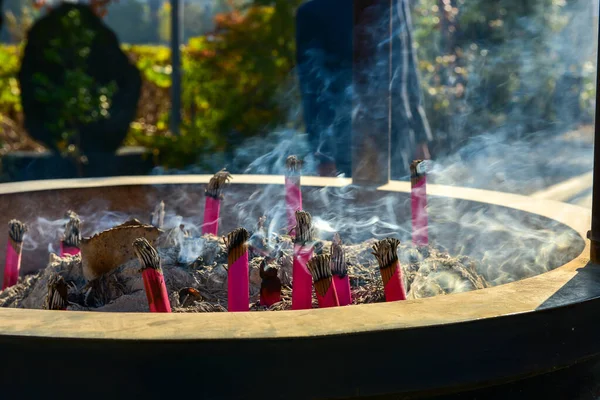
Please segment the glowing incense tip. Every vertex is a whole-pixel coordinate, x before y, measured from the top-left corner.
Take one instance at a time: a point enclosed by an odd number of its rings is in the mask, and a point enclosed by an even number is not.
[[[161,201],[156,207],[151,216],[150,220],[150,224],[158,228],[162,228],[164,224],[165,210],[165,205],[164,201]]]
[[[68,300],[68,286],[63,277],[56,273],[53,273],[49,278],[47,285],[47,296],[46,296],[44,308],[48,310],[66,310],[69,303]]]
[[[228,184],[232,177],[230,173],[224,169],[216,173],[210,180],[207,186],[205,193],[206,195],[215,199],[222,199],[222,191],[225,185]]]
[[[295,235],[295,244],[305,244],[314,241],[314,233],[312,225],[312,219],[311,215],[307,212],[302,210],[297,210],[295,213],[296,220]]]
[[[342,244],[341,238],[339,234],[335,232],[333,239],[331,247],[331,269],[333,274],[337,276],[342,277],[346,276],[348,272],[346,264],[345,253]]]
[[[303,165],[303,161],[301,160],[296,156],[292,155],[287,157],[286,162],[286,167],[289,173],[299,173]]]
[[[322,280],[332,279],[332,274],[330,266],[331,262],[331,255],[317,255],[309,260],[307,266],[312,276],[315,283]],[[324,297],[325,293],[319,293]]]
[[[81,228],[81,221],[79,217],[76,213],[72,211],[68,211],[66,215],[68,220],[65,226],[63,242],[66,246],[77,248],[81,247],[80,246],[81,236],[80,226]]]
[[[8,224],[9,228],[8,232],[10,237],[14,242],[19,243],[23,242],[24,235],[28,229],[26,225],[19,220],[13,219]]]
[[[155,248],[151,246],[147,239],[143,238],[139,238],[134,240],[133,244],[134,250],[141,264],[142,270],[149,269],[154,269],[161,272],[161,264],[159,255]]]
[[[376,243],[373,247],[373,254],[376,258],[379,264],[380,269],[384,269],[388,268],[392,266],[398,261],[397,250],[400,243],[399,239],[391,238],[386,238]]]

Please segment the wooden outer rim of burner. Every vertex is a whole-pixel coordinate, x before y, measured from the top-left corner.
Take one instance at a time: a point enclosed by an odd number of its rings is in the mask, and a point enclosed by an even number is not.
[[[0,308],[0,335],[63,338],[133,340],[161,340],[170,341],[200,339],[231,340],[267,338],[308,338],[318,336],[342,335],[443,325],[501,317],[535,311],[578,274],[578,270],[588,264],[589,244],[586,240],[584,249],[577,258],[551,271],[526,279],[486,289],[444,296],[398,302],[357,305],[324,309],[263,313],[211,313],[189,314],[121,313],[98,313],[82,312],[52,313],[39,310]],[[581,207],[552,201],[511,194],[468,188],[443,186],[430,184],[427,194],[506,207],[553,219],[575,230],[583,239],[590,225],[590,211]],[[138,187],[142,185],[185,184],[206,183],[213,175],[190,176],[189,175],[99,178],[26,182],[0,184],[0,195],[51,190],[75,190],[79,193],[86,188],[113,187]],[[232,185],[245,185],[284,184],[284,176],[238,175]],[[350,180],[320,177],[303,177],[303,185],[308,187],[345,186]],[[376,190],[410,194],[410,182],[392,181]]]

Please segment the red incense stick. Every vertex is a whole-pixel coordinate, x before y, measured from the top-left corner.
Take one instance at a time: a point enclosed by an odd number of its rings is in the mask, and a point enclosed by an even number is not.
[[[236,312],[249,311],[249,277],[248,246],[247,242],[249,237],[248,232],[243,228],[237,228],[224,238],[228,254],[228,312]]]
[[[47,295],[45,299],[44,309],[49,310],[66,310],[69,304],[68,299],[68,286],[63,277],[56,273],[54,273],[48,278],[47,289]]]
[[[156,250],[150,244],[146,238],[139,238],[134,241],[133,246],[142,268],[142,275],[150,312],[158,312],[171,313],[171,308],[164,278],[162,271],[160,258]]]
[[[9,223],[9,235],[7,243],[5,266],[3,284],[3,290],[16,284],[17,283],[20,269],[21,261],[23,239],[27,228],[23,223],[17,220],[11,220]]]
[[[317,297],[320,308],[335,307],[340,305],[336,291],[336,288],[332,281],[331,264],[331,256],[327,255],[319,255],[312,258],[308,263],[308,268],[310,271],[314,280],[314,284]]]
[[[260,276],[262,280],[260,294],[260,305],[267,306],[271,306],[281,300],[281,290],[282,286],[280,278],[278,276],[278,269],[268,265],[266,257],[261,263],[260,268]]]
[[[397,254],[397,248],[400,243],[399,239],[387,238],[378,242],[373,246],[374,254],[378,261],[383,282],[386,301],[388,302],[406,299],[406,292],[403,281],[401,269]]]
[[[65,227],[64,236],[60,243],[60,252],[61,258],[68,254],[71,255],[75,255],[80,254],[80,248],[79,248],[81,239],[80,228],[81,222],[77,214],[72,211],[68,211],[67,214],[68,221]]]
[[[427,204],[426,181],[426,170],[428,162],[421,160],[415,160],[410,164],[411,178],[411,200],[412,222],[412,238],[414,246],[424,246],[428,245],[428,225]]]
[[[220,211],[220,203],[223,197],[222,192],[223,187],[228,183],[231,178],[231,174],[223,169],[217,173],[210,179],[205,192],[206,198],[205,203],[204,220],[202,228],[202,234],[209,234],[218,235],[218,223]]]
[[[288,231],[292,237],[295,236],[294,229],[296,225],[296,219],[295,212],[302,209],[301,178],[300,172],[302,165],[302,161],[295,156],[291,155],[286,160],[287,172],[285,178],[285,193],[287,217],[288,224],[287,225]]]
[[[352,303],[352,298],[348,273],[345,257],[345,253],[342,244],[341,238],[339,234],[335,233],[332,243],[331,250],[331,269],[333,276],[333,281],[339,301],[339,305],[344,306]]]
[[[307,267],[307,263],[313,256],[313,240],[312,220],[311,215],[307,212],[298,210],[295,214],[296,220],[296,233],[294,247],[293,267],[292,276],[292,310],[312,308],[312,276]]]

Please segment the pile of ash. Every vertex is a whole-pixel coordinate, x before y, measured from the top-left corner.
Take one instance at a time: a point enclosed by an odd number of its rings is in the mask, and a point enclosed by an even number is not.
[[[60,257],[51,253],[48,266],[35,274],[19,278],[18,284],[0,292],[0,307],[41,309],[45,307],[49,280],[58,273],[67,284],[68,310],[110,312],[149,312],[139,261],[135,259],[122,263],[116,268],[92,279],[86,278],[85,267],[81,255]],[[210,235],[195,238],[185,237],[174,245],[172,239],[173,232],[163,233],[163,240],[159,240],[157,246],[173,312],[218,312],[227,310],[227,256],[225,244],[222,238]],[[479,272],[475,261],[465,256],[454,257],[431,246],[417,248],[402,244],[398,248],[398,255],[402,267],[408,299],[422,298],[485,288],[491,286]],[[250,291],[251,311],[291,309],[293,242],[291,237],[282,235],[274,239],[277,250],[265,259],[265,254],[259,250],[260,246],[252,246],[249,256],[250,270]],[[344,245],[354,304],[364,304],[384,301],[384,291],[376,260],[372,253],[375,239],[358,244]],[[263,262],[279,270],[278,275],[283,285],[281,301],[268,308],[258,305],[261,282],[260,267]],[[329,254],[331,242],[319,241],[314,253]],[[189,262],[190,248],[197,258]],[[312,306],[318,307],[315,298]]]

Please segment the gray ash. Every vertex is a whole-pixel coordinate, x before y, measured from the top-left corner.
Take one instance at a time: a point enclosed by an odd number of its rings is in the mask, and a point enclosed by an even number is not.
[[[68,310],[108,312],[148,312],[148,308],[139,261],[134,259],[95,280],[87,282],[83,276],[80,255],[60,257],[52,254],[48,266],[34,275],[21,277],[17,285],[0,292],[0,307],[44,309],[49,284],[54,274],[59,274],[67,285]],[[160,260],[173,312],[226,312],[227,300],[227,249],[224,239],[210,235],[194,238],[198,243],[195,263],[180,264],[182,247],[174,247],[164,240],[154,249]],[[463,256],[455,257],[431,246],[419,248],[399,243],[395,252],[401,266],[408,298],[421,298],[484,288],[490,286],[481,273],[486,269],[472,259]],[[266,255],[254,255],[249,258],[251,311],[271,311],[291,309],[291,282],[294,241],[289,235],[278,235],[273,241],[279,244]],[[362,243],[344,245],[346,271],[350,279],[354,305],[385,301],[379,268],[376,259],[371,253],[376,240],[369,240]],[[260,291],[267,269],[270,275],[276,273],[281,285],[281,301],[268,308],[259,305]],[[328,257],[334,252],[331,241],[323,241],[323,255]],[[313,304],[318,307],[316,297]]]

